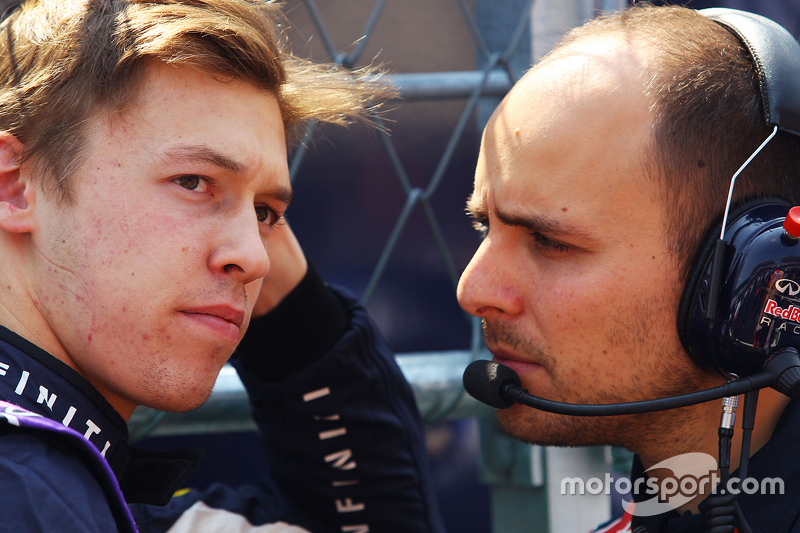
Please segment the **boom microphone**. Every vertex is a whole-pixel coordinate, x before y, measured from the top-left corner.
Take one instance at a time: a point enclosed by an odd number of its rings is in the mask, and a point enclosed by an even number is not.
[[[763,372],[702,391],[658,399],[612,404],[583,405],[559,402],[536,397],[523,388],[519,376],[511,369],[496,362],[485,360],[474,361],[466,368],[463,379],[465,389],[474,398],[495,408],[504,409],[517,403],[551,413],[574,416],[606,416],[625,415],[666,410],[705,402],[731,396],[735,396],[770,386],[792,398],[800,398],[800,356],[795,348],[784,348],[767,361]]]

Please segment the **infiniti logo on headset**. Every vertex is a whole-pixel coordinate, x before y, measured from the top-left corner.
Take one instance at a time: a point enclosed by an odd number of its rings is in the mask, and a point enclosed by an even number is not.
[[[794,296],[800,293],[800,284],[792,280],[783,278],[785,279],[780,279],[775,282],[775,289],[779,292],[783,294],[788,292],[788,296]]]

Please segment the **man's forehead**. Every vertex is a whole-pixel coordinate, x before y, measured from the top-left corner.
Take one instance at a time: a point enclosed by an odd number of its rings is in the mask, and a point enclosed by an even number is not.
[[[141,120],[148,109],[156,109],[161,105],[169,105],[176,100],[192,99],[202,92],[223,86],[227,86],[234,90],[238,88],[245,92],[261,95],[268,99],[279,103],[277,109],[283,122],[278,96],[274,93],[257,86],[243,79],[232,76],[228,73],[202,70],[191,65],[178,63],[172,64],[157,60],[142,60],[142,75],[134,80],[124,98],[115,106],[99,104],[92,114],[106,115],[112,124],[124,126],[132,121]]]
[[[222,171],[261,194],[269,195],[287,204],[292,198],[286,162],[284,126],[276,96],[247,83],[219,80],[196,69],[184,66],[172,66],[154,62],[149,64],[137,98],[121,111],[105,107],[97,110],[87,122],[87,136],[92,153],[124,160],[144,159],[151,171],[156,167],[182,172]],[[228,118],[239,117],[235,122]]]
[[[607,49],[608,55],[581,50],[552,60],[534,69],[515,85],[492,116],[484,134],[482,153],[486,170],[497,165],[508,165],[532,149],[541,150],[556,147],[560,143],[581,144],[606,142],[611,135],[621,143],[628,143],[627,136],[635,137],[642,128],[649,129],[652,124],[652,98],[646,95],[640,59],[625,46]],[[574,137],[563,137],[564,131]]]
[[[582,41],[570,46],[551,57],[546,58],[527,73],[512,89],[498,109],[501,114],[504,107],[513,107],[515,111],[526,111],[526,115],[556,114],[571,110],[577,106],[591,111],[594,106],[611,101],[623,102],[628,98],[644,97],[646,72],[647,52],[624,42],[613,39],[599,41],[596,47]],[[585,117],[588,123],[593,119],[588,112]]]
[[[638,58],[623,47],[602,57],[590,51],[566,55],[535,69],[516,85],[495,112],[485,131],[476,172],[475,189],[467,208],[483,213],[495,206],[504,211],[530,213],[530,206],[552,216],[561,213],[610,216],[619,198],[624,197],[635,203],[634,189],[637,194],[649,193],[653,184],[645,178],[644,165],[650,142],[652,126],[651,99],[645,95]]]

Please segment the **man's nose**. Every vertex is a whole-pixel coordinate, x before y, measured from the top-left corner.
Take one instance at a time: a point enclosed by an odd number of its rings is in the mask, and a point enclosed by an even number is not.
[[[255,213],[251,207],[238,210],[234,213],[229,213],[221,227],[217,244],[209,259],[210,267],[212,271],[226,274],[235,278],[239,281],[246,283],[262,278],[268,271],[270,265],[263,234]]]
[[[491,318],[497,315],[516,315],[522,311],[524,304],[518,281],[518,273],[516,269],[513,244],[488,237],[481,244],[460,278],[457,290],[458,301],[462,308],[470,314],[483,318]]]

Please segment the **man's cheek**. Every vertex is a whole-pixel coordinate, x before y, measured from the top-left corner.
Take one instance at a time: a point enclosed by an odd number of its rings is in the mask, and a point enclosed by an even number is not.
[[[570,281],[565,281],[553,285],[553,289],[547,297],[539,300],[538,316],[547,328],[555,332],[580,328],[588,328],[606,315],[606,309],[608,298],[602,297],[596,293],[596,287],[586,286],[581,286]]]

